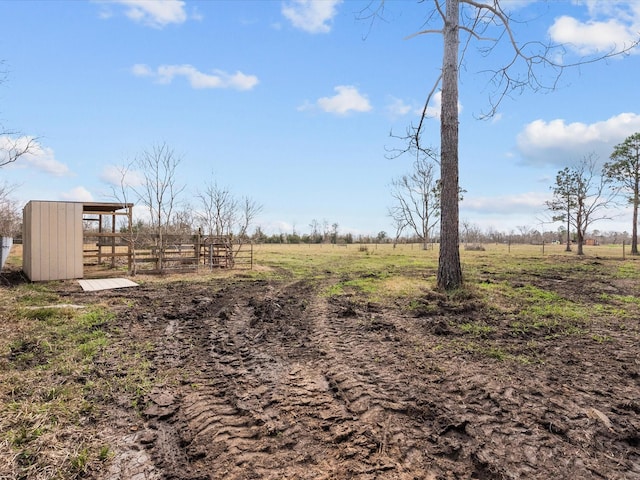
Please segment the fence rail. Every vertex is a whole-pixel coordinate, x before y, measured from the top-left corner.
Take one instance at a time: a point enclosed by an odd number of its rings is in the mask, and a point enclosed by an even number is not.
[[[99,241],[91,242],[91,234],[85,235],[85,242],[89,239],[90,243],[85,243],[83,255],[85,266],[91,266],[95,268],[129,268],[132,273],[160,273],[180,271],[195,271],[202,268],[253,268],[253,245],[249,243],[238,243],[228,236],[178,235],[151,235],[127,237],[123,234],[112,236],[109,242]]]

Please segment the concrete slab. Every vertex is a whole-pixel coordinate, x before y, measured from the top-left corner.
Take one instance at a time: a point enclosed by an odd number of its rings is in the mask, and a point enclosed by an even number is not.
[[[105,279],[82,279],[78,281],[84,291],[95,291],[109,289],[113,289],[129,287],[140,286],[138,284],[130,280],[123,278],[109,278]]]

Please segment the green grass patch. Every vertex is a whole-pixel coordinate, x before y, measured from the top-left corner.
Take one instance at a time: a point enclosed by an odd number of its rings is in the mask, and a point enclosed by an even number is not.
[[[82,478],[91,468],[92,464],[102,463],[109,457],[110,447],[97,442],[95,421],[106,408],[111,408],[114,399],[127,395],[136,403],[150,387],[149,363],[144,357],[145,349],[130,345],[134,351],[139,350],[136,358],[130,358],[127,353],[113,348],[110,343],[113,314],[106,305],[93,305],[82,308],[74,308],[62,305],[62,300],[51,288],[52,284],[27,284],[0,291],[4,312],[0,344],[0,440],[7,447],[0,451],[0,462],[5,466],[3,472],[10,478]],[[117,364],[113,375],[106,375],[99,365],[105,357]]]
[[[479,337],[485,337],[494,331],[495,329],[491,326],[474,322],[468,322],[460,325],[459,327],[464,333]]]

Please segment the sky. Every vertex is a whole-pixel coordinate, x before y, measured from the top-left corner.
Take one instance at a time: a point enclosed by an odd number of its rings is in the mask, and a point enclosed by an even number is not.
[[[431,30],[442,28],[431,1],[395,0],[258,0],[167,0],[39,1],[5,0],[0,3],[3,33],[0,37],[0,131],[13,133],[12,140],[35,138],[34,152],[0,169],[0,182],[16,186],[16,200],[114,201],[113,192],[120,185],[118,170],[157,145],[166,144],[180,160],[175,180],[185,187],[178,199],[185,210],[198,211],[197,194],[213,184],[263,205],[255,224],[268,233],[309,233],[312,221],[337,223],[339,233],[367,234],[396,233],[387,210],[393,203],[390,182],[412,170],[413,156],[392,154],[406,145],[398,138],[419,121],[429,92],[434,91],[422,142],[439,149],[439,95],[437,83],[442,63],[442,38]],[[556,172],[592,154],[605,163],[616,145],[640,129],[640,49],[595,63],[574,64],[629,46],[640,34],[640,0],[531,1],[503,0],[502,5],[512,18],[513,35],[518,43],[562,45],[548,53],[554,64],[567,66],[556,79],[557,70],[541,67],[535,72],[550,89],[514,91],[502,98],[493,116],[482,118],[500,96],[491,74],[514,59],[507,36],[487,22],[487,31],[470,39],[462,32],[464,52],[460,67],[460,185],[466,192],[460,206],[460,221],[507,233],[520,228],[555,230],[561,225],[545,224]],[[592,225],[601,231],[631,231],[630,209],[620,206],[617,218]],[[524,71],[516,62],[513,74]]]

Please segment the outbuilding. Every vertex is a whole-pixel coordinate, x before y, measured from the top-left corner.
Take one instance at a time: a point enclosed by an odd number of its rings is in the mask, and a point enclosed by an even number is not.
[[[108,258],[113,264],[117,256],[128,258],[129,271],[131,268],[131,249],[130,242],[125,242],[125,251],[116,251],[116,240],[127,235],[116,231],[116,216],[125,216],[130,228],[132,217],[132,203],[71,202],[46,201],[29,201],[23,209],[23,271],[31,281],[43,281],[84,278],[84,261],[88,256],[97,255],[103,260]],[[85,239],[90,235],[94,241],[92,245],[94,250],[89,253],[85,247]]]

